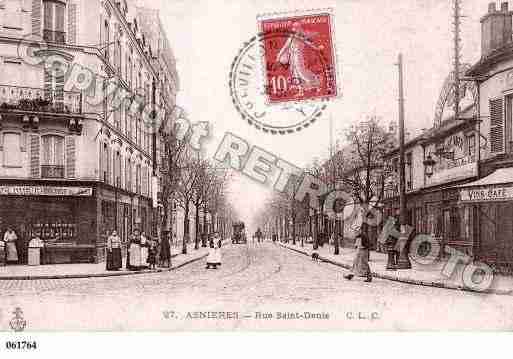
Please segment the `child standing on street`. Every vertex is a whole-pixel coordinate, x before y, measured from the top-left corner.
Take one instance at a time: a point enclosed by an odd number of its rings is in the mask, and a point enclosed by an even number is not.
[[[155,269],[156,267],[156,262],[157,250],[156,241],[152,240],[150,243],[150,246],[148,252],[148,264],[150,269]]]

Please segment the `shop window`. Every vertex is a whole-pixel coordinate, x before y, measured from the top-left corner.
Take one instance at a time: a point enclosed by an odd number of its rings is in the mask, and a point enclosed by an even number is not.
[[[18,133],[3,133],[3,167],[22,167],[21,139],[21,135]]]
[[[43,3],[44,14],[43,23],[43,37],[45,41],[50,42],[61,43],[65,43],[65,38],[66,34],[64,30],[65,16],[65,10],[66,6],[64,2],[53,0],[45,0]]]
[[[42,150],[41,173],[42,178],[64,178],[64,137],[55,135],[47,135],[42,137]]]

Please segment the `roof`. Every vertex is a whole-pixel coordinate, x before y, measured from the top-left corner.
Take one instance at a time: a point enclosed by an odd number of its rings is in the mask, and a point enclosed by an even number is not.
[[[494,171],[494,172],[487,176],[475,181],[461,185],[456,187],[467,187],[486,186],[504,184],[513,182],[513,167],[507,168],[501,168]]]
[[[466,76],[474,76],[483,75],[491,67],[496,64],[509,59],[513,58],[513,43],[509,43],[503,47],[492,51],[487,56],[483,57],[466,72]]]

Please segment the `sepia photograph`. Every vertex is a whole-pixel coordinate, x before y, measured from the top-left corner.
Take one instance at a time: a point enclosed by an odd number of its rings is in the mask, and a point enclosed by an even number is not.
[[[309,332],[512,332],[513,324],[513,1],[477,0],[0,0],[0,332],[6,334],[0,352],[35,351],[41,346],[30,333],[126,333],[159,332],[163,337],[184,332],[264,333]]]

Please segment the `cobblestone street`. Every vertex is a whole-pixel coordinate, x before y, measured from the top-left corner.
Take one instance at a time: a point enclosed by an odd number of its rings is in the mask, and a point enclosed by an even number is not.
[[[513,304],[510,296],[484,295],[411,285],[376,279],[370,284],[358,279],[349,282],[342,277],[347,271],[326,263],[314,263],[307,257],[269,243],[224,246],[223,265],[218,270],[206,270],[204,259],[171,272],[107,278],[0,281],[0,330],[9,330],[9,321],[16,306],[21,308],[27,321],[27,330],[136,330],[149,330],[308,329],[402,330],[417,329],[473,329],[485,330],[494,329],[511,330],[513,326],[512,310]],[[292,314],[283,319],[277,313],[299,313],[303,317],[294,319]],[[468,313],[480,313],[475,316]]]

